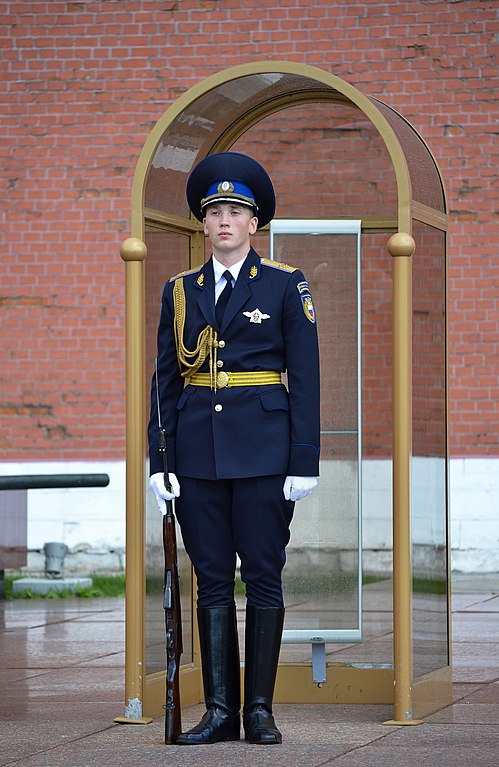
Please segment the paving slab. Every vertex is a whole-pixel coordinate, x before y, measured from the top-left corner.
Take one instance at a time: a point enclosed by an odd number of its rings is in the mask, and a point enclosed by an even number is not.
[[[419,727],[404,727],[389,737],[350,752],[333,760],[332,767],[441,767],[446,764],[452,767],[497,767],[499,748],[499,734],[496,726],[486,725],[432,725],[426,724]]]
[[[62,744],[72,742],[78,742],[87,736],[109,728],[109,723],[100,719],[80,721],[64,720],[57,719],[53,720],[31,718],[31,716],[21,721],[10,720],[7,727],[4,722],[0,730],[0,766],[16,763],[26,764],[26,760],[46,759],[46,755]]]
[[[275,716],[284,738],[282,746],[261,747],[239,742],[196,747],[164,746],[164,719],[158,718],[149,725],[117,725],[112,720],[124,711],[124,599],[59,600],[34,600],[0,604],[0,651],[3,662],[0,672],[0,767],[137,767],[271,767],[443,767],[497,767],[499,760],[499,607],[497,576],[484,582],[469,577],[459,580],[453,601],[454,704],[436,713],[418,727],[387,727],[382,724],[393,716],[392,706],[354,705],[275,705]],[[391,660],[391,607],[389,594],[374,583],[369,595],[372,612],[366,618],[369,630],[363,644],[331,647],[331,658],[352,657],[369,660],[379,655]],[[440,644],[440,600],[418,599],[415,637],[421,657],[429,657]],[[197,723],[205,707],[197,705],[183,711],[184,730]]]

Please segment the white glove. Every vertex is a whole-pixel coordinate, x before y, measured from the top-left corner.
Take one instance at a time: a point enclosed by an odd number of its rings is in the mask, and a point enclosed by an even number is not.
[[[286,500],[297,501],[308,495],[314,490],[318,483],[317,477],[287,476],[283,488],[284,496]]]
[[[173,472],[168,474],[169,480],[171,486],[172,492],[168,491],[165,486],[163,472],[152,474],[149,480],[149,486],[153,493],[157,502],[159,511],[164,515],[166,515],[166,500],[172,500],[180,495],[180,486],[176,476]]]

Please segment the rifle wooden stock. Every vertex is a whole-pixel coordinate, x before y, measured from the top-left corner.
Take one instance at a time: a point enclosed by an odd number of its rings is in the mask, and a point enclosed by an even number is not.
[[[167,667],[166,673],[165,734],[165,744],[174,744],[181,731],[181,715],[179,681],[180,658],[182,651],[182,635],[180,593],[177,560],[175,520],[171,506],[171,502],[167,502],[167,513],[163,520],[163,540],[165,559],[164,606],[165,614]]]
[[[181,714],[179,680],[180,659],[182,652],[182,632],[180,591],[177,558],[176,529],[172,501],[166,501],[166,514],[163,518],[163,542],[165,566],[164,571],[164,596],[163,605],[165,612],[166,644],[167,665],[166,672],[165,734],[165,744],[170,745],[175,743],[178,736],[181,732]],[[166,438],[160,439],[160,449],[163,454],[165,487],[171,490],[168,476],[166,450]]]

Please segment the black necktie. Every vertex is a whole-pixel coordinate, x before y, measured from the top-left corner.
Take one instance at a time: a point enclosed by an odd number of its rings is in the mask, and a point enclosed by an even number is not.
[[[232,275],[230,271],[226,270],[223,275],[226,278],[227,282],[224,288],[217,301],[215,308],[215,314],[216,318],[219,328],[221,327],[223,316],[231,294],[232,292]]]

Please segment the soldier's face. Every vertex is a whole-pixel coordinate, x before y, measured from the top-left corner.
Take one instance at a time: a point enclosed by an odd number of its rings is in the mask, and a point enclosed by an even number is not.
[[[207,207],[203,223],[205,234],[209,237],[215,252],[228,253],[239,251],[249,247],[250,236],[257,231],[258,220],[253,214],[253,210],[246,206],[228,202],[212,203]]]

